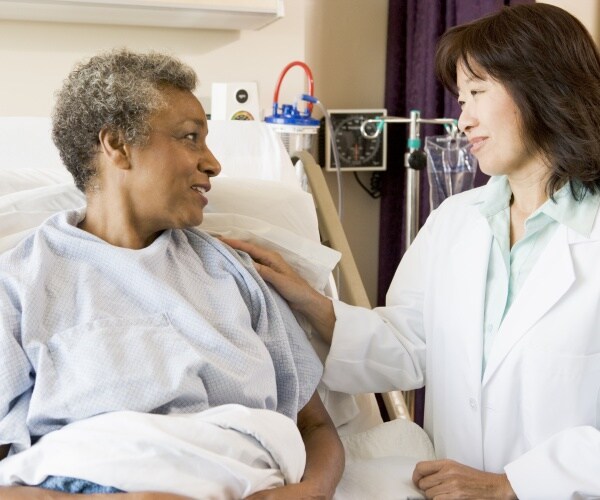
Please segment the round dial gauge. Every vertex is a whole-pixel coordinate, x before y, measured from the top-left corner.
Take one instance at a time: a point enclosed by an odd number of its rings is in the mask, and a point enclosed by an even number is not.
[[[372,139],[363,136],[360,129],[364,121],[382,116],[382,112],[338,111],[330,111],[332,121],[334,140],[338,154],[341,168],[348,170],[385,170],[384,137],[383,133]],[[334,159],[331,154],[327,165],[328,169],[335,169]],[[367,128],[369,133],[374,133],[377,124],[368,124]]]

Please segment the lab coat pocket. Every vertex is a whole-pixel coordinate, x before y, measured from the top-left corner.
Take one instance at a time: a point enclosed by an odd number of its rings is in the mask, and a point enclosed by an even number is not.
[[[600,413],[600,353],[576,355],[545,351],[530,350],[525,355],[523,384],[525,431],[530,442],[536,444],[562,430],[573,427],[587,425],[599,427]]]
[[[183,390],[179,386],[185,378],[181,375],[195,363],[193,351],[188,344],[173,327],[166,314],[156,314],[144,317],[124,318],[105,318],[78,325],[54,335],[48,343],[49,354],[54,365],[60,394],[72,415],[82,418],[102,412],[119,410],[150,411],[170,402]],[[186,387],[186,391],[192,390],[199,398],[204,390],[201,380],[197,377],[198,388]]]

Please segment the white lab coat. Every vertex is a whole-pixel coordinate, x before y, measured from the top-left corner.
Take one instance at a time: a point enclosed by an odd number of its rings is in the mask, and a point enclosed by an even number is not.
[[[498,331],[482,378],[483,322],[486,277],[492,234],[486,219],[479,212],[484,186],[447,199],[429,218],[401,262],[387,294],[387,306],[370,311],[334,302],[336,321],[332,346],[326,362],[324,381],[331,389],[353,393],[417,388],[426,385],[425,429],[433,440],[438,458],[449,458],[484,471],[506,472],[519,499],[600,498],[600,220],[597,216],[589,239],[561,225],[532,269]]]

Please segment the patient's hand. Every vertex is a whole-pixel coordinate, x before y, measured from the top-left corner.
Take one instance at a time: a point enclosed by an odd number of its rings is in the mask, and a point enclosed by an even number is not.
[[[244,241],[222,238],[222,241],[234,248],[249,254],[255,262],[255,266],[258,272],[264,280],[273,285],[289,304],[291,308],[303,314],[326,342],[331,343],[335,321],[335,316],[332,304],[330,300],[312,288],[278,253]]]
[[[12,500],[69,500],[75,497],[86,498],[91,498],[95,500],[194,500],[193,498],[169,493],[149,492],[122,493],[112,494],[72,494],[55,491],[42,488],[32,487],[17,486],[11,487],[0,488],[0,499],[9,498]]]
[[[168,493],[146,492],[139,492],[137,493],[113,494],[103,495],[102,498],[108,500],[195,500],[191,497],[183,496],[175,494]],[[95,494],[90,496],[95,497]]]
[[[137,493],[111,494],[103,495],[102,494],[101,499],[112,500],[195,500],[191,497],[168,493],[150,492],[139,492]],[[94,495],[90,495],[94,498],[101,498]]]
[[[323,500],[326,498],[324,494],[312,492],[304,483],[299,483],[257,492],[245,498],[245,500],[271,500],[316,499]]]

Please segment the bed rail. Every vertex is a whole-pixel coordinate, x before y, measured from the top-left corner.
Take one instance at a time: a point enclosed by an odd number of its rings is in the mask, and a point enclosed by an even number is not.
[[[294,152],[291,160],[295,163],[300,161],[307,177],[309,186],[315,202],[322,242],[326,245],[341,252],[342,256],[339,264],[340,280],[343,285],[344,301],[352,305],[371,308],[370,303],[344,231],[331,195],[321,168],[316,162],[311,154],[305,151]],[[389,419],[403,418],[412,420],[411,415],[408,409],[401,391],[393,391],[381,394]]]

